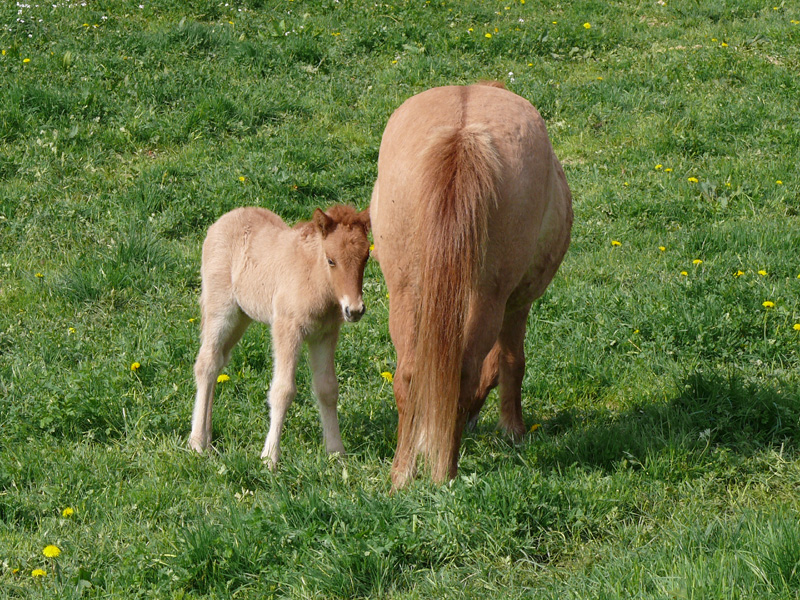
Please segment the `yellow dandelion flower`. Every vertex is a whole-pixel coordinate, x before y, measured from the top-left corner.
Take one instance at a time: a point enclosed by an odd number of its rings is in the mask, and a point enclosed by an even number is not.
[[[31,60],[30,58],[26,58],[22,60],[23,64],[26,64],[31,62]]]
[[[776,183],[778,185],[783,185],[783,181],[781,180],[777,180]]]
[[[541,424],[535,423],[535,425],[534,423],[530,429],[531,434],[532,433],[538,430],[541,426]]]
[[[766,276],[768,275],[767,271],[762,269],[758,271],[758,274],[762,276]]]
[[[246,181],[246,177],[242,176],[238,176],[240,177],[238,178],[240,182],[244,182]]]
[[[53,545],[48,545],[43,549],[43,553],[46,557],[51,558],[56,558],[60,555],[61,551],[57,546]]]
[[[583,24],[583,27],[588,30],[589,29],[591,29],[591,24],[587,22]]]
[[[664,246],[659,246],[658,249],[662,252],[664,252],[666,249],[666,247]]]
[[[721,47],[728,47],[728,44],[724,42],[722,42],[721,45]]]
[[[36,274],[35,272],[35,277],[40,279],[44,277],[44,276],[41,272],[37,272]]]
[[[664,172],[672,172],[673,170],[673,169],[668,167],[664,169]]]
[[[658,164],[655,166],[655,170],[660,170],[664,167],[663,166],[662,164]]]
[[[493,37],[491,33],[486,33],[485,36],[485,38],[490,39]]]
[[[772,308],[775,306],[774,302],[770,301],[764,301],[762,304],[763,307],[768,308]]]
[[[686,271],[681,271],[680,274],[682,276],[688,276],[688,272]]]
[[[612,246],[620,246],[622,245],[620,241],[614,240],[612,240],[611,243]]]
[[[68,333],[72,334],[76,333],[76,329],[73,327],[69,327],[68,329]]]
[[[142,365],[138,362],[133,362],[130,366],[130,370],[133,371],[137,371],[141,366]]]
[[[693,261],[693,265],[698,265],[703,263],[704,262],[700,259],[694,259]]]
[[[623,186],[628,187],[630,185],[629,182],[625,181],[623,184]]]
[[[796,323],[793,325],[793,329],[796,331],[800,331],[800,323]]]
[[[220,374],[217,379],[217,383],[222,383],[226,382],[230,380],[230,377],[226,374]]]
[[[371,244],[368,251],[373,252],[375,247],[374,244]]]
[[[46,571],[42,569],[34,569],[31,573],[32,577],[42,577],[47,575]]]
[[[693,183],[697,183],[700,181],[695,177],[689,177],[688,180],[688,182]]]
[[[473,33],[474,31],[475,30],[471,27],[469,28],[468,29],[468,33]]]
[[[393,381],[393,374],[390,372],[386,371],[381,373],[381,377],[387,381],[385,382],[392,383]]]
[[[74,509],[70,507],[66,507],[62,512],[62,516],[66,518],[71,516],[74,515]]]
[[[745,272],[741,270],[737,270],[734,275],[735,277],[739,277],[745,274]]]
[[[196,322],[197,319],[194,317],[187,319],[187,322],[192,323]]]
[[[717,38],[711,38],[712,43],[713,42],[717,42],[718,41]]]

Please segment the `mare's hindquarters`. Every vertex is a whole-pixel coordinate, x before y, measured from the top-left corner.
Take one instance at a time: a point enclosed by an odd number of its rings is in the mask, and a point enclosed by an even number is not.
[[[540,117],[529,103],[508,91],[481,86],[437,88],[410,99],[390,118],[381,146],[378,175],[371,211],[376,248],[390,293],[390,331],[399,356],[394,388],[398,406],[398,446],[393,467],[393,485],[400,487],[413,475],[417,452],[424,452],[436,482],[455,475],[462,428],[480,393],[499,379],[502,388],[518,390],[508,396],[510,426],[517,434],[520,426],[519,391],[524,364],[520,358],[527,309],[548,283],[566,249],[568,200],[560,186],[554,184],[556,162]],[[497,374],[487,365],[486,381],[481,381],[481,367],[497,341]]]

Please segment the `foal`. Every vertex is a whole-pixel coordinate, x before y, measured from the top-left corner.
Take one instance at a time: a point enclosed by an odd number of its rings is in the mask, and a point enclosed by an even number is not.
[[[326,213],[316,208],[311,222],[303,222],[290,229],[277,215],[263,208],[240,208],[223,215],[209,230],[203,246],[201,276],[201,346],[195,365],[197,393],[193,414],[190,446],[198,452],[205,450],[210,443],[213,394],[218,374],[229,361],[232,350],[253,320],[271,325],[274,362],[274,373],[268,397],[270,408],[270,427],[261,457],[274,467],[279,459],[281,430],[287,410],[296,394],[295,376],[299,352],[303,341],[308,343],[313,389],[318,401],[326,448],[329,453],[344,452],[337,416],[338,385],[333,358],[342,320],[357,322],[365,312],[362,296],[363,273],[369,254],[368,234],[370,221],[368,209],[360,213],[348,206],[334,206]]]

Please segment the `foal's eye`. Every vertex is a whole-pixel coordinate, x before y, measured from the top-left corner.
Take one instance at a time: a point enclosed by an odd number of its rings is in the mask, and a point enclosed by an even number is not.
[[[331,267],[335,267],[336,264],[335,261],[330,258],[327,258],[328,265]]]

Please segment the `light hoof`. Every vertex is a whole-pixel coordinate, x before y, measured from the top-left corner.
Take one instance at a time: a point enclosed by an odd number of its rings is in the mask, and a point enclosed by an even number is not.
[[[328,455],[338,454],[342,457],[346,456],[346,452],[343,444],[339,443],[338,444],[334,444],[326,448],[326,451]]]
[[[194,437],[190,437],[188,444],[190,448],[199,454],[204,454],[208,447],[208,441],[204,439],[199,439]]]
[[[279,449],[275,448],[268,448],[264,447],[266,448],[262,451],[261,458],[262,462],[272,471],[276,470],[279,460],[280,453]]]

